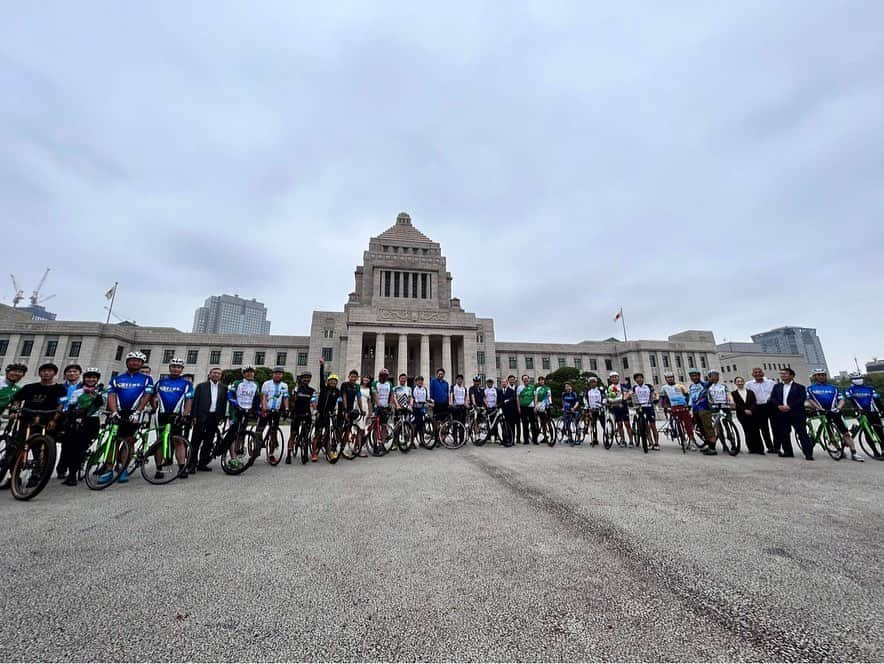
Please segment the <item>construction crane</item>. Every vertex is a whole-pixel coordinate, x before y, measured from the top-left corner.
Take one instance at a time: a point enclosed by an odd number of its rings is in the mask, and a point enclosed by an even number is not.
[[[42,277],[29,298],[29,300],[32,306],[35,306],[52,296],[47,297],[42,300],[39,297],[40,290],[43,286],[50,271],[50,268],[47,267]]]
[[[23,290],[20,288],[14,275],[10,274],[11,281],[14,287],[14,295],[12,301],[13,307],[17,307],[17,306],[24,298],[23,294]]]

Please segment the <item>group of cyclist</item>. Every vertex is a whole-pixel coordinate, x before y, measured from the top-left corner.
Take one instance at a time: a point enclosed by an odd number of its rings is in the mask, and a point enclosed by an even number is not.
[[[276,367],[267,381],[257,384],[254,367],[244,367],[241,378],[226,386],[220,383],[220,369],[212,369],[207,408],[225,410],[231,422],[224,443],[231,449],[228,463],[232,469],[245,462],[234,442],[238,422],[245,426],[254,421],[259,435],[267,426],[278,428],[282,419],[291,417],[289,445],[270,451],[272,461],[291,463],[294,439],[312,431],[311,460],[317,462],[322,436],[341,423],[366,429],[371,417],[386,425],[391,416],[407,415],[415,431],[423,431],[427,420],[438,430],[439,423],[451,419],[464,425],[478,412],[487,421],[505,421],[498,443],[507,446],[536,443],[553,410],[553,393],[542,375],[534,385],[526,374],[518,381],[512,374],[498,386],[493,379],[475,376],[469,388],[461,374],[449,385],[441,368],[426,386],[422,375],[410,382],[403,372],[394,383],[387,369],[382,369],[375,380],[351,370],[343,384],[337,374],[326,375],[321,361],[318,390],[311,386],[312,374],[308,371],[298,376],[292,391],[283,379],[284,367]],[[126,356],[126,371],[110,379],[104,388],[99,369],[72,364],[64,368],[64,382],[56,382],[58,367],[50,362],[39,367],[40,381],[23,386],[19,385],[28,368],[20,364],[10,364],[0,384],[0,414],[9,409],[9,420],[35,417],[34,413],[51,413],[47,427],[63,445],[57,472],[66,485],[75,486],[87,450],[98,434],[102,410],[116,424],[119,438],[135,434],[148,416],[155,415],[159,426],[170,425],[178,442],[174,451],[178,477],[185,478],[198,470],[210,470],[211,454],[205,434],[206,413],[193,412],[194,386],[183,374],[185,363],[177,358],[170,360],[168,374],[156,381],[142,370],[146,359],[139,351]],[[582,421],[592,446],[599,445],[599,424],[604,432],[608,412],[624,445],[637,445],[633,422],[641,422],[651,450],[661,449],[655,420],[658,403],[672,422],[678,422],[691,438],[698,432],[703,455],[717,455],[714,412],[735,409],[734,394],[721,382],[718,370],[702,373],[692,367],[688,385],[676,382],[674,372],[667,371],[660,389],[646,383],[643,373],[634,373],[631,384],[624,384],[618,372],[609,373],[607,384],[591,376],[584,394],[578,394],[571,383],[565,383],[560,400],[562,438],[569,444],[580,445],[583,438],[573,435]],[[850,374],[851,385],[845,392],[829,382],[825,371],[817,370],[807,391],[807,412],[825,412],[854,460],[862,461],[853,438],[840,412],[849,402],[865,418],[878,441],[871,441],[875,458],[884,458],[881,396],[857,374]],[[190,452],[182,442],[196,415]],[[128,477],[124,469],[116,480],[125,483]],[[639,419],[631,419],[632,408]]]

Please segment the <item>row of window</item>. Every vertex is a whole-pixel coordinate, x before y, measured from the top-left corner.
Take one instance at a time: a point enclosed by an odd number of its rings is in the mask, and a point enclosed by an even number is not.
[[[266,364],[268,354],[264,351],[255,351],[251,363],[255,366],[262,366]],[[244,363],[245,351],[232,351],[232,366],[239,366]],[[209,350],[209,365],[219,365],[221,361],[221,350]],[[196,364],[199,360],[199,350],[187,350],[186,355],[186,364]],[[162,364],[167,364],[176,357],[176,349],[163,349]],[[275,365],[286,366],[288,352],[277,352]],[[297,366],[306,366],[308,361],[308,353],[303,351],[297,353]],[[333,361],[333,348],[322,348],[322,357],[324,361],[329,362]],[[122,361],[125,350],[124,346],[118,346],[116,352],[116,361]],[[140,349],[150,363],[151,349]]]
[[[22,339],[18,357],[31,357],[34,352],[34,339]],[[47,340],[44,350],[43,357],[52,358],[56,356],[58,349],[58,340]],[[68,347],[68,351],[66,357],[73,358],[78,358],[80,354],[82,346],[82,341],[71,341]],[[9,340],[5,339],[0,339],[0,356],[5,356],[9,348]]]
[[[432,297],[431,289],[432,281],[428,273],[383,270],[379,286],[379,295],[386,297],[421,299],[428,299]]]
[[[551,370],[552,358],[548,356],[541,357],[541,369],[546,371]],[[519,369],[518,356],[508,356],[508,369]],[[532,370],[535,368],[534,357],[528,356],[524,358],[525,369]],[[584,369],[582,358],[572,358],[572,366],[580,370]],[[595,358],[589,358],[589,369],[593,371],[598,371],[598,360]],[[568,366],[566,357],[557,357],[558,369]],[[613,362],[610,358],[604,360],[605,369],[609,371],[613,371]],[[483,366],[485,358],[485,353],[479,350],[479,364]],[[623,357],[622,361],[624,370],[629,368],[627,357]],[[496,356],[496,368],[501,369],[501,356]]]
[[[382,251],[385,253],[400,253],[406,254],[406,253],[427,255],[429,252],[429,248],[407,247],[401,247],[390,245],[382,245]]]
[[[661,356],[663,368],[671,368],[670,354],[664,352]],[[649,366],[652,368],[658,368],[657,357],[655,353],[649,353]],[[701,355],[699,358],[700,364],[699,368],[704,369],[708,368],[706,356]],[[696,367],[694,355],[688,355],[686,359],[688,367]],[[678,355],[675,355],[675,368],[683,368],[682,356]]]

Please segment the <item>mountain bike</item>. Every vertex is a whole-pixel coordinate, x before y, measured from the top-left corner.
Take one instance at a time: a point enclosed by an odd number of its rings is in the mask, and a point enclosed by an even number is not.
[[[119,458],[127,460],[125,466],[130,475],[139,468],[144,479],[153,485],[167,484],[175,480],[179,475],[179,471],[175,468],[176,464],[183,467],[186,463],[189,442],[185,437],[172,431],[183,430],[187,423],[181,415],[174,415],[161,427],[157,421],[156,426],[151,426],[151,416],[145,417],[135,434],[122,439],[117,446]],[[155,432],[156,438],[150,443],[151,437]],[[117,474],[114,481],[120,476]]]
[[[717,440],[721,443],[725,451],[732,456],[736,456],[740,453],[741,445],[741,437],[736,427],[733,422],[732,415],[734,408],[729,406],[717,406],[712,405],[711,408],[713,415],[713,425]]]
[[[484,408],[475,408],[472,416],[475,421],[475,433],[471,432],[473,445],[482,446],[493,437],[506,446],[512,446],[512,432],[509,424],[506,420],[500,408],[494,408],[489,410]]]
[[[21,407],[11,411],[17,414],[16,424],[7,425],[4,438],[5,444],[2,457],[0,457],[0,482],[9,474],[9,487],[13,497],[17,500],[29,500],[37,496],[45,487],[52,475],[56,460],[57,451],[55,439],[47,433],[50,423],[58,414],[58,410],[35,410]],[[23,424],[20,418],[24,415],[34,417]]]
[[[884,460],[884,443],[881,439],[869,420],[867,412],[857,409],[856,411],[857,423],[851,427],[851,434],[859,443],[864,452],[870,457],[875,459]]]
[[[819,445],[828,453],[831,458],[837,461],[844,457],[844,442],[840,434],[833,423],[829,420],[827,412],[823,410],[807,410],[807,431],[814,446]]]

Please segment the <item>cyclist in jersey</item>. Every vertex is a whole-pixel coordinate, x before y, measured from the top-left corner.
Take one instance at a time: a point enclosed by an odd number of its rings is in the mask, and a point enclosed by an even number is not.
[[[63,408],[63,412],[67,412],[73,392],[79,389],[82,384],[81,378],[82,372],[82,367],[78,364],[74,363],[66,366],[63,371],[64,380],[61,384],[65,387],[67,394]],[[67,435],[67,431],[65,425],[67,419],[62,419],[59,427],[55,435],[56,440],[64,446]],[[64,465],[64,460],[60,457],[56,468],[57,476],[61,479],[66,478],[66,468]]]
[[[348,373],[348,381],[341,384],[341,400],[340,417],[347,425],[357,421],[361,414],[359,406],[360,389],[359,382],[359,373],[354,369]]]
[[[414,385],[412,389],[412,395],[414,428],[415,432],[422,432],[423,429],[427,403],[429,399],[429,393],[427,389],[424,385],[424,377],[419,375],[415,378]],[[413,440],[412,446],[416,448],[416,444]],[[415,438],[419,437],[416,434]]]
[[[289,389],[287,383],[283,381],[284,373],[284,367],[278,366],[272,370],[271,378],[263,382],[261,386],[261,394],[260,415],[257,425],[257,432],[260,443],[263,448],[263,433],[266,426],[270,425],[272,429],[279,429],[280,419],[284,417],[289,406]],[[276,463],[277,455],[277,450],[271,449],[269,456],[272,463]],[[277,443],[275,436],[270,436],[270,446],[274,449]]]
[[[844,393],[845,398],[853,403],[855,408],[865,415],[878,439],[877,443],[871,439],[867,441],[873,452],[875,459],[884,460],[884,450],[882,446],[884,442],[884,427],[881,414],[884,410],[880,395],[874,387],[865,385],[863,377],[859,372],[852,372],[849,376],[851,384]]]
[[[154,382],[151,376],[141,373],[146,357],[140,352],[134,351],[127,354],[126,359],[126,373],[120,374],[110,380],[107,391],[108,396],[107,406],[112,418],[120,420],[117,433],[118,439],[124,439],[135,434],[140,426],[142,414],[149,404],[154,390]],[[124,483],[128,481],[128,472],[124,467],[117,480]],[[120,458],[121,463],[125,464],[129,460]]]
[[[688,386],[689,398],[689,403],[694,421],[698,423],[706,444],[702,451],[705,455],[717,455],[716,440],[710,408],[708,394],[709,383],[702,380],[700,371],[695,368],[690,368],[688,373],[692,383]]]
[[[651,447],[652,450],[660,450],[659,443],[658,432],[655,424],[656,418],[656,414],[654,403],[656,397],[655,388],[651,385],[645,384],[645,378],[642,372],[637,372],[632,376],[635,383],[632,389],[632,401],[634,405],[642,410],[646,419],[649,436],[653,443]]]
[[[672,416],[681,421],[686,436],[689,440],[693,438],[693,422],[688,404],[689,394],[687,388],[683,385],[675,382],[675,376],[674,372],[668,370],[663,374],[665,383],[660,390],[660,398],[664,409],[668,409]],[[670,436],[675,436],[671,432]]]
[[[464,385],[464,375],[458,374],[455,379],[455,384],[451,387],[450,403],[454,419],[466,425],[467,388]]]
[[[592,431],[590,446],[598,446],[598,425],[602,420],[602,411],[605,397],[604,390],[599,387],[599,381],[597,377],[593,376],[589,378],[587,391],[585,396],[586,416]]]
[[[315,394],[315,389],[311,387],[312,372],[306,371],[299,376],[294,392],[289,399],[291,419],[290,436],[285,460],[285,464],[291,464],[291,456],[290,451],[295,447],[298,434],[302,427],[306,427],[308,431],[312,422],[312,405]]]
[[[389,371],[384,367],[380,372],[377,380],[372,383],[371,391],[375,413],[382,424],[386,424],[390,409],[390,400],[392,393],[392,385],[389,380]]]
[[[573,390],[573,385],[569,382],[565,382],[562,397],[563,428],[567,433],[568,438],[566,442],[571,445],[575,444],[573,437],[574,429],[577,425],[579,421],[580,396]],[[582,444],[578,440],[576,444]]]
[[[410,410],[412,405],[412,388],[407,385],[407,375],[403,373],[398,376],[398,384],[393,389],[393,407],[397,410]]]
[[[159,379],[156,384],[154,400],[158,427],[162,430],[167,424],[171,426],[170,435],[181,437],[175,448],[175,456],[178,463],[178,477],[184,480],[188,475],[186,468],[187,448],[184,442],[186,424],[189,420],[194,392],[192,383],[183,377],[184,361],[178,357],[170,360],[168,377]],[[159,469],[156,473],[156,479],[162,479],[165,472]],[[162,462],[162,452],[158,449],[156,453],[157,462]]]
[[[483,407],[483,397],[484,389],[481,384],[481,377],[477,375],[473,379],[473,385],[469,388],[468,397],[468,404],[470,408],[479,408]]]
[[[69,419],[68,434],[62,446],[62,458],[65,475],[64,485],[78,486],[78,473],[86,451],[99,432],[100,426],[100,412],[104,404],[103,386],[99,385],[100,370],[90,366],[83,372],[81,386],[70,395],[65,404],[65,409]],[[69,421],[74,420],[76,425]]]
[[[238,423],[242,420],[242,426],[248,425],[248,418],[257,418],[261,402],[261,394],[259,385],[255,381],[255,368],[247,365],[242,371],[243,378],[230,384],[228,390],[228,404],[231,423],[224,440],[229,445],[230,457],[229,465],[233,468],[240,466],[242,462],[238,459],[235,441],[237,431],[240,425]]]
[[[13,400],[14,395],[21,389],[20,381],[27,372],[27,367],[19,363],[14,363],[7,365],[4,378],[0,380],[0,414],[1,416]]]
[[[865,461],[857,452],[855,443],[840,412],[847,402],[839,389],[827,381],[827,372],[821,368],[815,370],[812,376],[812,382],[806,389],[811,410],[825,412],[828,420],[834,425],[842,437],[843,446],[849,447],[852,460],[860,462]]]
[[[634,445],[634,437],[629,418],[629,410],[626,404],[626,401],[630,395],[629,391],[620,383],[620,375],[617,371],[609,373],[609,384],[606,390],[606,402],[610,409],[618,428],[621,439],[625,439],[624,432],[624,427],[629,435],[628,443],[630,446]]]
[[[311,449],[311,461],[318,461],[319,444],[331,423],[337,417],[338,405],[341,400],[341,391],[338,387],[339,377],[335,374],[331,374],[326,378],[324,371],[324,360],[320,358],[320,387],[316,402],[317,417],[315,431]]]
[[[546,376],[540,376],[536,379],[538,383],[535,389],[536,409],[537,412],[547,414],[550,408],[552,400],[552,394],[551,389],[546,385]]]

